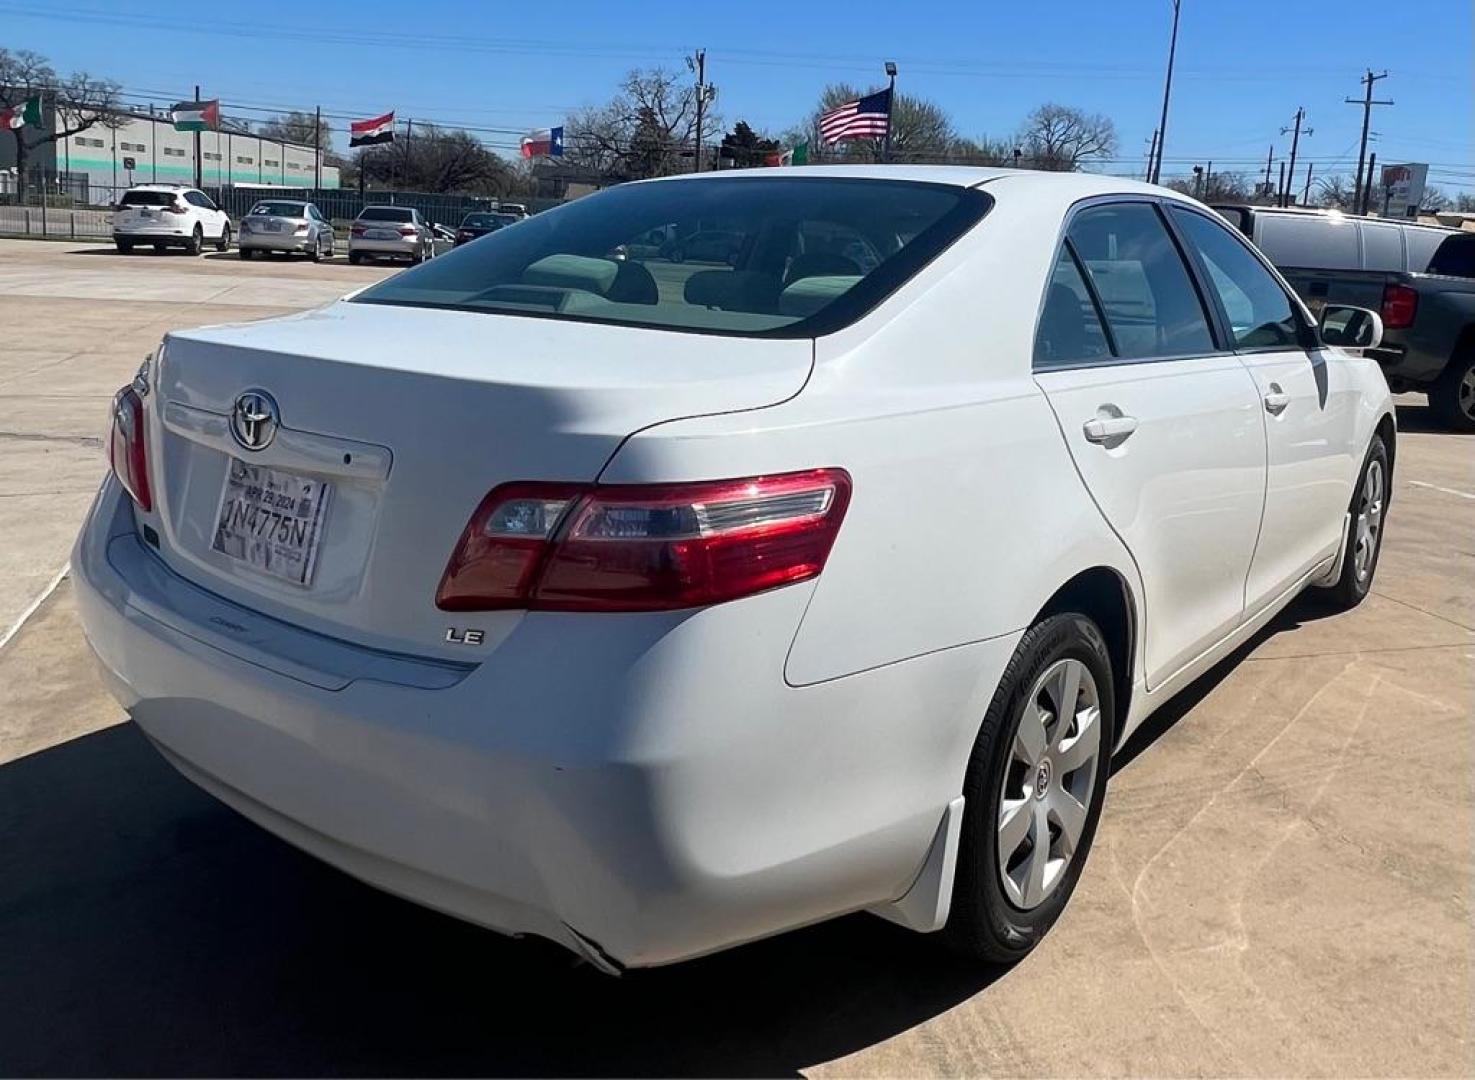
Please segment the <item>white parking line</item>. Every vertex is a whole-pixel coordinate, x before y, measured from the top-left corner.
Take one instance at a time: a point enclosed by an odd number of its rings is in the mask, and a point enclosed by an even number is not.
[[[1466,499],[1475,500],[1475,493],[1466,492],[1420,481],[1414,480],[1410,480],[1406,482],[1412,486],[1426,488]]]
[[[0,651],[19,632],[27,621],[56,589],[67,574],[69,569],[69,563],[63,565],[46,587],[26,608],[9,628],[0,637]]]

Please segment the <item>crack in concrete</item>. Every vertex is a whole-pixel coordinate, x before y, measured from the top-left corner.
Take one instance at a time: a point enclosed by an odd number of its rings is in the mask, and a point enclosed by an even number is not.
[[[40,433],[7,431],[0,430],[0,439],[13,439],[18,441],[41,442],[56,442],[80,446],[92,449],[100,449],[103,441],[97,436],[69,435],[56,435]]]

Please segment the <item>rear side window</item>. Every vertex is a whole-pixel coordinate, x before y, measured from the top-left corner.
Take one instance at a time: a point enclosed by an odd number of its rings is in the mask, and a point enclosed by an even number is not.
[[[1063,244],[1050,279],[1037,333],[1034,358],[1036,367],[1058,367],[1088,363],[1109,356],[1111,351],[1103,325],[1085,281],[1068,246]]]
[[[1353,222],[1340,217],[1314,215],[1264,214],[1259,217],[1260,225],[1255,243],[1276,267],[1333,270],[1359,270],[1360,264],[1357,232]]]
[[[941,184],[861,178],[747,176],[632,184],[616,187],[538,215],[366,290],[354,302],[422,306],[747,336],[804,337],[831,332],[869,311],[981,218],[992,201],[982,191]]]
[[[1427,273],[1439,275],[1467,278],[1475,278],[1475,234],[1452,235],[1444,239],[1428,263]]]
[[[1123,203],[1086,209],[1075,216],[1066,234],[1096,293],[1119,358],[1130,360],[1202,355],[1216,350],[1206,313],[1185,264],[1156,209],[1147,203]]]
[[[1170,211],[1185,234],[1188,246],[1197,252],[1207,272],[1211,287],[1218,295],[1228,319],[1236,348],[1250,350],[1296,347],[1299,337],[1299,324],[1291,300],[1273,276],[1235,236],[1222,226],[1198,213],[1175,207]]]
[[[412,209],[406,208],[380,207],[367,207],[359,215],[357,220],[366,221],[402,222],[412,222],[414,218]]]
[[[1364,270],[1388,273],[1402,273],[1405,269],[1403,238],[1404,229],[1396,225],[1359,222],[1358,227],[1362,233],[1363,251],[1362,266]]]
[[[175,196],[173,192],[150,191],[128,191],[122,196],[121,205],[127,207],[166,207],[175,205]]]

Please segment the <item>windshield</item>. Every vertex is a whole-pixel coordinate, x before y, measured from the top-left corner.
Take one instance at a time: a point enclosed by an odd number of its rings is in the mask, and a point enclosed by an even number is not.
[[[292,202],[259,202],[253,206],[250,212],[250,216],[268,216],[290,218],[299,218],[304,216],[306,211],[305,204]]]
[[[354,301],[617,323],[733,335],[800,337],[833,331],[870,310],[982,217],[991,201],[981,191],[937,184],[843,177],[731,178],[625,184],[545,212],[364,291]]]
[[[407,222],[413,221],[412,210],[407,208],[383,207],[367,207],[359,215],[357,220],[366,221]]]
[[[121,205],[125,206],[154,207],[169,207],[175,204],[176,197],[173,192],[155,191],[129,191],[122,196]]]

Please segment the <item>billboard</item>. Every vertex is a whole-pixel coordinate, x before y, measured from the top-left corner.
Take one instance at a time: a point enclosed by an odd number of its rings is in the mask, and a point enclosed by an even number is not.
[[[1424,196],[1428,170],[1428,163],[1407,163],[1403,164],[1385,165],[1382,169],[1381,177],[1385,191],[1383,217],[1412,218],[1417,216],[1418,208]]]

